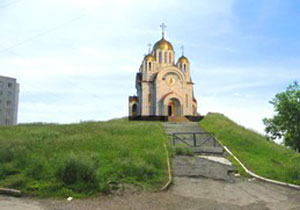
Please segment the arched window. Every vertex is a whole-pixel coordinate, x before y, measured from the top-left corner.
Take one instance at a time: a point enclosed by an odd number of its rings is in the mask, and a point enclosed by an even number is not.
[[[186,64],[183,64],[183,70],[185,73],[186,69]]]
[[[169,62],[171,65],[172,61],[172,55],[170,51],[169,53]]]
[[[148,100],[149,108],[151,106],[151,102],[152,102],[151,98],[151,94],[149,92],[148,96]]]
[[[149,62],[149,70],[151,70],[151,62]]]
[[[164,54],[164,62],[167,63],[167,57],[168,59],[167,53],[166,51]]]
[[[137,103],[133,104],[132,109],[132,116],[136,116],[137,114],[137,104],[135,104]]]
[[[159,63],[162,63],[162,52],[159,52]]]

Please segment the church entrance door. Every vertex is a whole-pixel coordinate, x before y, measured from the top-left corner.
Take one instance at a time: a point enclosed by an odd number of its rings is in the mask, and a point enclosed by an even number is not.
[[[169,102],[168,107],[168,116],[174,116],[174,103],[173,102]]]
[[[168,116],[180,116],[181,114],[180,103],[178,99],[174,98],[170,99],[170,100],[167,107],[168,107],[167,113],[168,111]]]

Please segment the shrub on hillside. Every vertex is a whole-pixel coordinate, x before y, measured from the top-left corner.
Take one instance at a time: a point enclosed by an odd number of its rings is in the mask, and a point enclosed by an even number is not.
[[[64,183],[64,184],[69,186],[73,186],[74,190],[79,192],[83,191],[87,191],[94,190],[98,189],[98,180],[96,172],[96,167],[94,163],[89,159],[86,157],[80,157],[73,155],[75,154],[70,154],[62,163],[58,168],[57,171],[56,175],[58,179]]]

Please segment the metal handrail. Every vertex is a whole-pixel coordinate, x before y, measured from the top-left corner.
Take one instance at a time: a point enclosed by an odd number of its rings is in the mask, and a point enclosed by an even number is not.
[[[201,132],[173,132],[172,135],[173,144],[175,147],[176,143],[176,140],[178,140],[185,144],[189,146],[195,147],[199,147],[203,145],[210,140],[213,140],[213,146],[215,147],[217,146],[216,141],[215,137],[214,139],[214,134],[209,132],[205,132],[199,131]],[[200,135],[208,135],[201,144],[197,145],[197,134]],[[190,139],[188,139],[184,137],[178,137],[181,135],[190,135],[188,134],[192,135],[192,138]],[[191,140],[193,141],[193,145],[192,145],[188,142],[185,140]]]

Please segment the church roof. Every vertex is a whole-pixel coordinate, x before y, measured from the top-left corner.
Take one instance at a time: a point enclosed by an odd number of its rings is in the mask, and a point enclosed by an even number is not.
[[[129,96],[129,102],[137,102],[138,101],[138,97],[136,96]]]
[[[155,59],[153,55],[151,54],[147,54],[149,55],[146,55],[144,59],[147,61],[154,61]]]
[[[172,50],[173,52],[173,47],[171,43],[168,41],[164,39],[164,36],[162,39],[155,43],[154,47],[153,48],[154,51],[158,50],[156,49],[165,50]]]
[[[189,63],[188,59],[184,56],[182,55],[178,60],[179,63]]]

